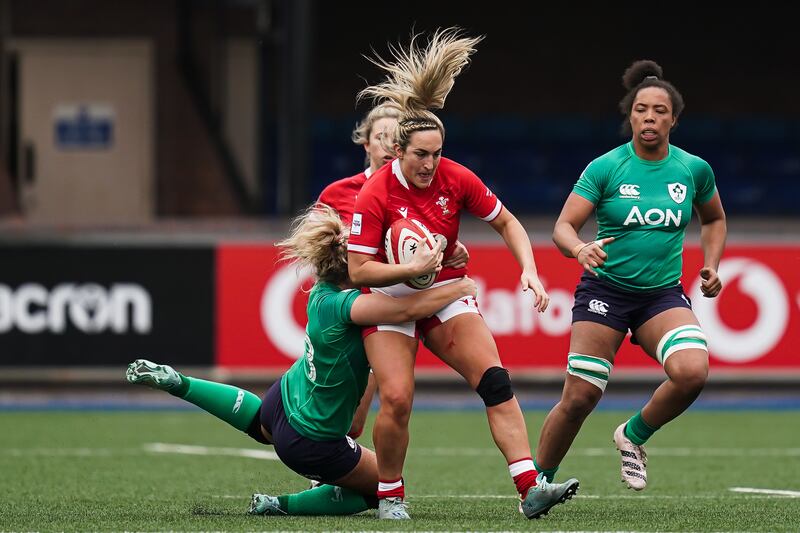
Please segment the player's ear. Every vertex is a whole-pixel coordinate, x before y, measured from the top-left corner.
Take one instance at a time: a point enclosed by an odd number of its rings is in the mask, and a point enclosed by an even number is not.
[[[403,159],[405,152],[406,151],[402,149],[399,144],[395,143],[394,146],[394,151],[397,158],[402,159]]]

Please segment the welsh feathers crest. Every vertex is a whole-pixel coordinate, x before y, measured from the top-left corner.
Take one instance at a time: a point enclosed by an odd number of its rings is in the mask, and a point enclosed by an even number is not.
[[[678,183],[672,183],[667,185],[668,191],[670,196],[676,203],[681,204],[684,200],[686,196],[687,188],[685,185]]]

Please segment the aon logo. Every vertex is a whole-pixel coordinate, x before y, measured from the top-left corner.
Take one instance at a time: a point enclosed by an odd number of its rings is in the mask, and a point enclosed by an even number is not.
[[[632,207],[625,220],[622,226],[627,226],[633,224],[659,226],[668,226],[673,225],[680,228],[682,214],[682,210],[674,211],[671,209],[663,210],[655,208],[649,209],[643,215],[637,206]]]

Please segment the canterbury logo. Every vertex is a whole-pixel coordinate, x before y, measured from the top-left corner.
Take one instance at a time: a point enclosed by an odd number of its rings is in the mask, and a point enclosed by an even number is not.
[[[405,218],[407,218],[408,207],[403,207],[398,209],[399,213]]]
[[[623,198],[627,198],[640,199],[639,185],[629,184],[624,184],[619,187],[620,197]]]
[[[239,390],[237,393],[237,397],[234,405],[232,411],[232,413],[238,413],[241,407],[245,395],[243,390]]]
[[[608,304],[602,301],[594,299],[589,302],[588,311],[604,316],[606,316],[608,309]]]

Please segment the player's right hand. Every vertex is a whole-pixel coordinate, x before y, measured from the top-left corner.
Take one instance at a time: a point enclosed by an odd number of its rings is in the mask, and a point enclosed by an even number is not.
[[[434,272],[438,273],[442,268],[442,262],[443,256],[442,247],[443,241],[437,240],[433,248],[429,248],[425,245],[420,245],[414,254],[410,264],[413,274],[412,278]]]
[[[582,246],[577,252],[575,256],[579,263],[587,271],[597,276],[593,268],[602,266],[607,258],[607,254],[602,248],[616,239],[613,237],[608,237],[603,239],[593,241]]]

